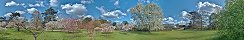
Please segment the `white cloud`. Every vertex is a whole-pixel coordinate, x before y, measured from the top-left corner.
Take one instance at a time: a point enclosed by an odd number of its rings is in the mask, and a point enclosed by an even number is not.
[[[203,25],[208,25],[209,24],[209,20],[211,19],[207,18],[211,16],[209,15],[212,15],[214,12],[216,14],[222,10],[223,10],[223,7],[215,4],[214,3],[204,2],[199,2],[197,6],[197,12],[196,10],[197,14],[201,14],[201,17],[203,17],[202,22],[203,20]],[[186,11],[182,11],[182,16],[183,20],[180,22],[178,22],[183,24],[184,23],[190,23],[190,21],[193,21],[189,19],[194,17],[191,16],[195,16],[190,14]],[[184,21],[184,22],[183,23],[183,21]]]
[[[116,20],[113,22],[117,22],[117,23],[121,21]]]
[[[130,12],[130,9],[127,9],[127,12]]]
[[[119,18],[123,16],[126,16],[126,13],[124,13],[120,10],[116,10],[108,12],[105,10],[104,11],[103,5],[102,7],[98,8],[100,7],[95,7],[102,13],[101,17],[112,18]]]
[[[148,3],[150,3],[150,1],[148,0],[145,1]]]
[[[105,11],[104,6],[100,6],[102,7],[95,7],[102,13],[106,13],[106,9]]]
[[[150,0],[137,0],[140,2],[146,3],[150,3]]]
[[[86,18],[92,18],[94,21],[95,18],[91,15],[87,15],[83,17]]]
[[[68,4],[64,5],[61,5],[62,9],[66,11],[67,14],[72,14],[81,15],[85,14],[85,13],[87,10],[85,6],[86,5],[81,4],[77,4],[71,5],[72,4]]]
[[[7,13],[3,16],[7,17],[11,17],[9,16],[12,15],[12,13]],[[23,14],[27,12],[16,10],[18,11],[14,11],[21,14]]]
[[[185,24],[186,22],[189,23],[190,23],[191,20],[189,19],[194,18],[192,16],[194,15],[192,15],[186,11],[182,11],[181,14],[182,14],[181,18],[184,18],[180,21],[184,21]],[[178,23],[179,23],[179,22],[178,21]]]
[[[58,6],[58,0],[50,0],[49,3],[50,1],[50,6]]]
[[[7,17],[11,17],[9,16],[12,15],[12,13],[8,13],[3,16]]]
[[[171,17],[168,17],[169,22],[170,21],[174,21],[175,20]]]
[[[201,17],[203,17],[202,22],[203,20],[203,25],[206,25],[207,24],[208,26],[209,22],[208,24],[209,18],[208,18],[211,14],[216,13],[217,13],[222,10],[223,10],[223,7],[215,4],[214,3],[204,2],[199,2],[197,6],[197,12],[196,10],[197,14],[201,14]],[[181,18],[183,18],[183,20],[177,23],[181,24],[191,23],[189,22],[193,20],[189,20],[194,17],[191,17],[195,15],[192,15],[186,11],[182,11],[181,14],[182,14]],[[190,24],[188,24],[188,25],[189,25]]]
[[[81,0],[81,3],[84,4],[89,4],[93,2],[93,0]]]
[[[18,10],[14,12],[16,12],[22,14],[27,13],[24,11],[20,11]]]
[[[181,25],[187,25],[187,22],[185,21],[179,21],[178,24]]]
[[[84,17],[88,17],[93,18],[93,16],[92,15],[88,15]]]
[[[114,10],[116,11],[106,12],[108,13],[103,13],[102,16],[107,17],[117,17],[117,19],[119,15],[125,16],[127,15],[119,10]]]
[[[24,21],[25,17],[20,17],[22,16],[18,17],[17,15],[17,17],[20,21]],[[12,14],[13,13],[8,13],[4,15],[6,17],[10,17]],[[8,19],[10,18],[6,18]]]
[[[114,5],[117,6],[119,6],[119,0],[115,1]]]
[[[193,18],[191,17],[192,15],[186,11],[182,11],[181,14],[182,14],[182,18],[186,19]]]
[[[25,17],[18,17],[18,19],[21,19],[19,20],[24,21]]]
[[[7,6],[17,6],[22,5],[22,6],[26,5],[22,3],[22,4],[17,3],[13,1],[9,2],[8,2],[4,5]]]
[[[190,14],[188,12],[184,11],[182,11],[182,16],[187,16],[187,14]]]
[[[42,6],[40,4],[29,4],[29,7],[35,7]]]
[[[29,8],[31,9],[27,9],[28,13],[32,13],[30,14],[34,13],[34,11],[38,10],[35,8]]]
[[[5,6],[9,6],[20,5],[16,3],[17,2],[12,1],[11,2],[7,2]]]
[[[212,19],[208,18],[213,14],[218,14],[222,9],[223,11],[223,7],[215,4],[214,3],[204,2],[199,2],[197,6],[198,8],[197,12],[200,14],[202,14],[203,20],[202,18],[203,24],[203,26],[206,26],[210,24],[210,20]]]
[[[29,7],[45,7],[44,4],[44,2],[40,2],[40,3],[33,4],[29,4]]]
[[[135,20],[131,18],[130,21],[131,21]]]
[[[175,18],[171,17],[167,17],[169,18],[164,18],[163,20],[163,24],[175,24],[176,22],[174,21],[178,21],[173,19]]]
[[[214,3],[204,2],[199,2],[197,6],[198,8],[198,12],[201,13],[209,15],[212,13],[216,13],[220,11],[221,10],[223,10],[223,7],[215,4]]]
[[[204,2],[199,2],[198,4],[198,8],[205,7],[205,6],[218,7],[222,8],[222,6],[217,5],[213,3],[206,2],[202,3]]]

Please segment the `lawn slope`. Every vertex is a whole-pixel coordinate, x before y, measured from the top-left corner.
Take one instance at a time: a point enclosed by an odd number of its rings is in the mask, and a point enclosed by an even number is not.
[[[150,33],[146,32],[124,32],[116,31],[112,33],[108,34],[104,34],[97,32],[96,35],[96,40],[208,40],[213,38],[217,35],[215,35],[216,31],[192,31],[186,30],[184,31],[168,31],[154,32]],[[87,35],[86,31],[82,31],[78,33],[73,33],[57,32],[44,32],[38,36],[38,40],[88,40],[89,36],[88,38]],[[13,30],[6,30],[4,31],[0,31],[1,32],[0,35],[0,40],[33,40],[33,35],[32,37],[31,33],[26,32],[23,30],[20,32]]]

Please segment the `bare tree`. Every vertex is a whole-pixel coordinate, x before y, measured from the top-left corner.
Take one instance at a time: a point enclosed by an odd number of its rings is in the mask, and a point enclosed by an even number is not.
[[[92,18],[88,17],[86,18],[82,21],[82,25],[83,24],[85,29],[87,30],[88,34],[88,35],[90,38],[90,40],[96,40],[94,38],[95,32],[94,27],[95,29],[94,24],[94,20],[93,22]]]
[[[125,24],[125,26],[124,24],[122,28],[123,30],[124,31],[128,31],[133,29],[134,27],[134,25],[130,24]]]
[[[7,23],[3,21],[4,22],[0,22],[0,30],[2,28],[6,28],[5,25],[6,27]]]
[[[114,26],[113,25],[108,23],[103,23],[105,24],[101,24],[102,30],[101,32],[106,33],[104,34],[109,33],[113,32],[114,28],[113,29]]]
[[[6,28],[7,24],[7,22],[6,17],[0,17],[0,27],[5,28]]]
[[[32,34],[34,38],[34,40],[36,40],[39,35],[37,34],[43,33],[43,27],[41,21],[39,10],[38,12],[37,10],[33,12],[33,18],[31,22],[30,24],[29,22],[29,26],[32,26],[28,28],[24,28],[25,30],[31,33],[32,33]]]
[[[62,22],[58,21],[51,21],[45,24],[46,28],[46,30],[50,30],[51,28],[52,31],[56,29],[62,29],[63,27],[63,26],[59,24]]]
[[[67,32],[76,32],[80,29],[78,28],[81,28],[82,24],[80,23],[82,22],[76,19],[65,19],[61,21],[61,25],[65,26],[64,27],[64,31]]]

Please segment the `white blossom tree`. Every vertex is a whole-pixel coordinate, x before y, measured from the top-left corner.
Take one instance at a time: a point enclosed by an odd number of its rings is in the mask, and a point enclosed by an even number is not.
[[[163,27],[162,23],[161,23],[163,18],[163,14],[161,9],[157,4],[151,3],[150,3],[145,6],[144,6],[140,3],[139,2],[136,6],[130,9],[132,11],[130,11],[133,15],[133,19],[137,22],[136,25],[136,29],[141,31],[145,31],[152,32],[150,31],[155,30],[156,31],[157,30],[161,30]]]

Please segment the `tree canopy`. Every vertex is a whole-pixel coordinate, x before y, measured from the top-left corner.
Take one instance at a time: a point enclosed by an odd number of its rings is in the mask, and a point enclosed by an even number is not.
[[[130,9],[132,14],[133,14],[133,17],[134,19],[137,23],[136,28],[139,30],[149,31],[150,32],[152,30],[159,30],[164,27],[162,27],[162,23],[161,23],[163,18],[163,14],[161,9],[157,4],[151,3],[150,3],[145,6],[142,5],[144,4],[138,3],[136,6]]]
[[[242,10],[244,10],[243,6],[244,7],[243,3],[244,5],[243,1],[244,2],[243,0],[226,0],[227,3],[225,8],[227,9],[222,13],[220,15],[218,18],[218,22],[216,23],[218,23],[219,31],[220,38],[218,39],[225,40],[243,40],[244,38],[244,29],[243,31],[244,25],[243,26],[244,22],[244,13],[243,15],[244,11]]]

